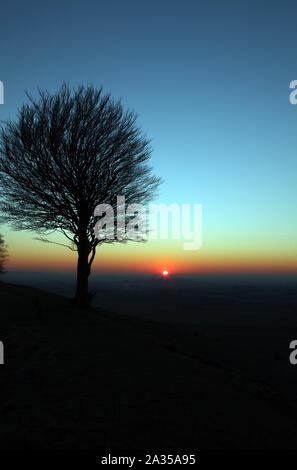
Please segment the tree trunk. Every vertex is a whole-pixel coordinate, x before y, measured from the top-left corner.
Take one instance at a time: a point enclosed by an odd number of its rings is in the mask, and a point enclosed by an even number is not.
[[[75,298],[79,305],[83,307],[88,306],[89,301],[88,286],[88,280],[90,273],[90,269],[88,259],[89,253],[87,241],[83,241],[85,242],[80,243],[78,249],[77,277],[76,290],[76,294]]]

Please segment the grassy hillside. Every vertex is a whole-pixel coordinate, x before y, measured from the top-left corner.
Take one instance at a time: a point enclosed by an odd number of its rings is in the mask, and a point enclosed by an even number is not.
[[[187,449],[265,449],[294,448],[296,443],[297,415],[294,405],[272,389],[221,362],[218,350],[213,354],[214,344],[198,333],[183,327],[142,321],[96,309],[78,310],[71,300],[28,287],[0,283],[1,321],[0,339],[5,344],[5,364],[0,370],[2,381],[0,444],[0,449]]]

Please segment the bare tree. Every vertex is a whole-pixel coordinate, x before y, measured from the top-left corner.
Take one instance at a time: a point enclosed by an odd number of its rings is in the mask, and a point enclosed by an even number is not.
[[[95,237],[94,228],[96,221],[94,210],[98,204],[105,203],[115,206],[117,196],[125,196],[126,202],[147,204],[155,194],[161,180],[153,175],[148,163],[151,153],[150,143],[136,124],[136,114],[131,111],[124,111],[120,101],[116,101],[109,95],[91,86],[71,90],[65,83],[55,94],[39,90],[38,99],[26,94],[30,101],[19,109],[16,120],[6,122],[0,133],[0,179],[1,191],[0,202],[1,220],[17,230],[28,230],[43,234],[59,231],[68,239],[68,248],[78,251],[76,298],[80,305],[86,305],[88,301],[88,280],[98,244],[109,240],[99,240]]]
[[[7,246],[4,239],[2,235],[0,233],[0,274],[4,272],[4,268],[8,257]]]

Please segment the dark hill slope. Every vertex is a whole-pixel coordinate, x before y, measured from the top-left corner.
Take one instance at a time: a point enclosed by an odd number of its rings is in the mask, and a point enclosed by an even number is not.
[[[1,367],[0,449],[164,449],[265,449],[294,448],[296,444],[297,425],[295,409],[280,396],[262,385],[209,358],[206,342],[186,328],[142,321],[94,309],[84,311],[76,309],[71,300],[31,288],[0,283],[1,321],[0,338],[5,344],[5,365]]]

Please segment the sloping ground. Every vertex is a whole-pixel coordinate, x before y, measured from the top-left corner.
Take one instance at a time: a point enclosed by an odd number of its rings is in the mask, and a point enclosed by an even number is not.
[[[1,417],[0,448],[7,449],[156,449],[277,449],[296,448],[297,416],[293,406],[272,391],[213,360],[209,360],[205,342],[202,351],[198,337],[183,328],[142,321],[98,310],[80,311],[67,299],[31,288],[0,283],[1,323],[0,339],[5,343],[5,365],[0,368],[1,384],[0,413]]]

